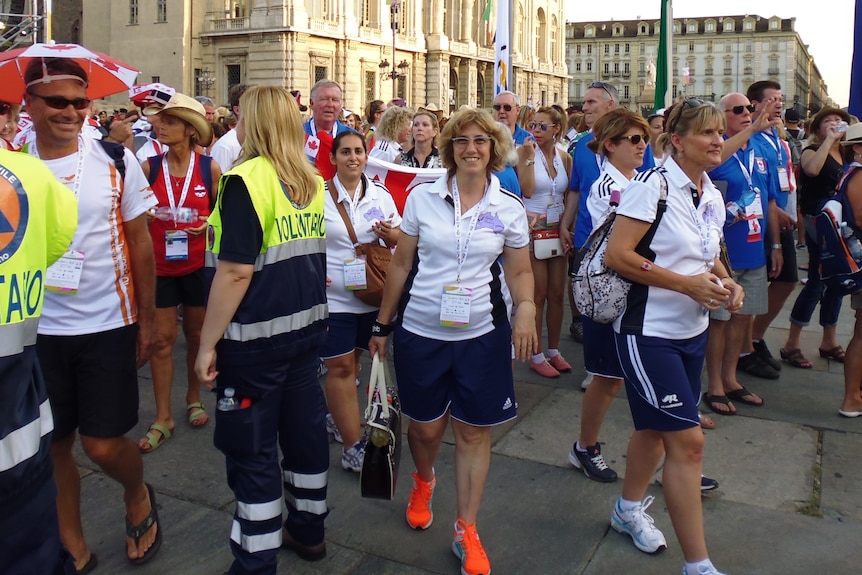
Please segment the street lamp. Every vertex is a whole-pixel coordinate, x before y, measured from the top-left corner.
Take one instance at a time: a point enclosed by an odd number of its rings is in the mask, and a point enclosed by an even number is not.
[[[209,67],[205,67],[200,71],[200,75],[196,79],[199,86],[205,94],[203,95],[209,96],[211,88],[216,80]]]

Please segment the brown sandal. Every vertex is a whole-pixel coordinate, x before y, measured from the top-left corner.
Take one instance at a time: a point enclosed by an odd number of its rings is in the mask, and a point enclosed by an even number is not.
[[[809,369],[813,367],[813,365],[802,353],[800,349],[788,349],[782,348],[780,351],[781,358],[791,366],[804,369]]]
[[[845,351],[840,345],[828,350],[824,350],[821,348],[819,348],[819,353],[820,357],[833,360],[840,363],[844,363],[845,355]]]

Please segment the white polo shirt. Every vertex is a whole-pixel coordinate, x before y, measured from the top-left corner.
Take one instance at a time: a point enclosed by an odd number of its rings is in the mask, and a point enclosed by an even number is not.
[[[418,185],[407,198],[401,228],[402,234],[418,237],[417,260],[404,288],[409,291],[405,308],[399,309],[403,327],[415,335],[445,341],[458,341],[470,339],[492,332],[495,321],[508,321],[510,310],[503,284],[505,280],[500,259],[504,247],[525,248],[530,241],[525,209],[521,200],[509,192],[501,189],[499,181],[493,174],[484,199],[462,215],[460,227],[465,240],[472,219],[477,209],[481,209],[461,271],[461,286],[472,289],[469,326],[464,328],[443,327],[439,324],[444,285],[456,285],[458,265],[454,219],[455,213],[447,175],[430,184]]]
[[[326,289],[330,313],[344,313],[361,314],[374,311],[379,308],[364,303],[345,287],[344,268],[344,261],[354,258],[352,243],[345,224],[327,186],[325,194],[325,211],[327,276],[331,281],[331,285]],[[401,217],[387,188],[379,181],[370,181],[363,175],[361,185],[365,185],[365,193],[354,208],[350,198],[336,175],[334,179],[339,200],[344,206],[348,215],[351,219],[359,243],[368,243],[378,239],[371,227],[373,223],[392,217],[392,227],[401,226]]]
[[[587,206],[594,230],[602,224],[609,205],[611,192],[615,190],[622,192],[629,186],[630,180],[623,175],[617,168],[612,165],[610,161],[604,162],[602,171],[598,179],[591,185],[587,200]]]
[[[706,175],[702,175],[702,194],[698,207],[694,206],[690,189],[697,188],[671,157],[664,164],[668,185],[667,207],[649,247],[655,254],[654,263],[681,275],[692,276],[710,271],[719,251],[719,244],[725,219],[725,209],[721,194]],[[692,338],[707,329],[709,317],[704,307],[687,295],[663,288],[633,284],[625,311],[613,324],[617,333],[636,334],[678,340]],[[616,214],[651,223],[655,220],[660,191],[660,169],[654,169],[637,175],[623,195]]]
[[[227,132],[223,137],[221,137],[211,149],[210,154],[217,163],[223,172],[227,172],[234,166],[240,155],[242,150],[242,146],[238,141],[235,128]]]

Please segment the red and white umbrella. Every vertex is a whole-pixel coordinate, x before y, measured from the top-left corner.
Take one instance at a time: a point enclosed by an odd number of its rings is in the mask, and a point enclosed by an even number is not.
[[[140,84],[133,85],[129,90],[129,96],[130,100],[143,109],[150,104],[159,104],[163,106],[167,104],[171,97],[176,91],[173,87],[157,82],[154,83]]]
[[[112,57],[75,44],[36,43],[28,47],[0,52],[0,100],[11,102],[20,102],[25,92],[24,72],[32,60],[44,58],[67,58],[75,60],[88,75],[87,98],[95,99],[128,90],[134,83],[139,71]]]

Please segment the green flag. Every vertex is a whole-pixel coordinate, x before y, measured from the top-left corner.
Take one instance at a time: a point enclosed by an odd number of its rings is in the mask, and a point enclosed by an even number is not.
[[[494,0],[488,0],[485,9],[483,13],[483,20],[486,22],[490,22],[492,13],[492,1]]]
[[[660,34],[656,67],[656,83],[654,105],[655,110],[668,107],[672,102],[672,66],[671,68],[673,27],[672,0],[662,0]]]

